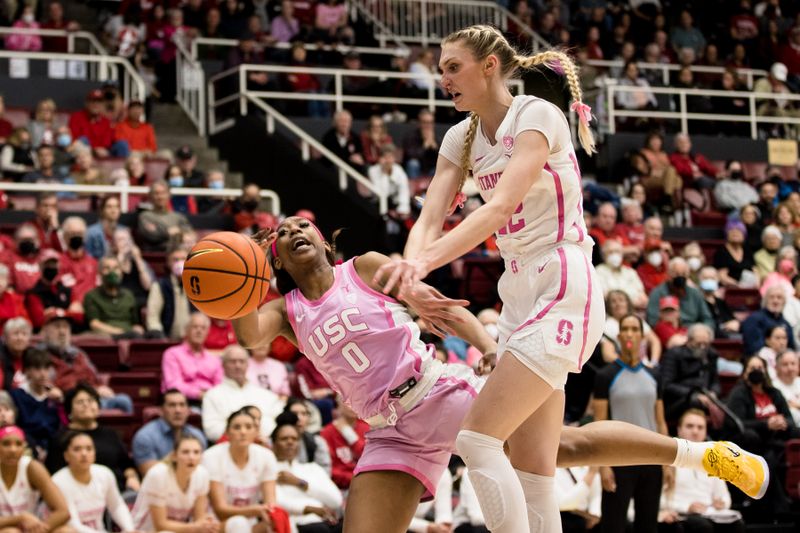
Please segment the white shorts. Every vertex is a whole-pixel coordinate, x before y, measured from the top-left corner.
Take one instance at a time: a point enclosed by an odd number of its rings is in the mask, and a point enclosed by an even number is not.
[[[498,354],[509,352],[555,389],[563,389],[569,372],[579,372],[592,353],[601,337],[605,321],[605,309],[602,289],[588,254],[581,245],[566,243],[536,257],[509,259],[505,261],[506,268],[499,282],[498,289],[503,306],[498,323],[499,336]]]

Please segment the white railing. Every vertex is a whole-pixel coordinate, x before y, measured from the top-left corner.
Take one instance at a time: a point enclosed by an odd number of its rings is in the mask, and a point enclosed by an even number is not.
[[[66,79],[67,63],[72,62],[83,62],[97,67],[89,70],[88,76],[91,81],[118,81],[120,69],[123,75],[122,92],[123,99],[127,102],[131,100],[144,100],[146,96],[146,84],[137,71],[133,69],[129,62],[123,58],[114,56],[41,52],[16,51],[0,50],[0,58],[4,58],[21,60],[50,61],[58,61],[63,63],[63,71]]]
[[[303,47],[309,51],[336,51],[342,54],[342,55],[353,52],[363,55],[399,56],[403,57],[407,57],[411,54],[409,48],[404,46],[392,47],[370,47],[338,45],[329,45],[314,43],[303,43]],[[241,41],[236,39],[230,39],[197,37],[191,40],[191,58],[195,60],[200,60],[200,48],[212,46],[229,47],[235,47],[239,45]],[[265,45],[259,44],[255,45],[261,49],[270,48],[285,50],[292,48],[292,43],[284,43],[282,42]]]
[[[749,123],[751,139],[758,139],[758,124],[789,124],[800,125],[800,118],[765,116],[757,115],[757,106],[766,101],[783,101],[800,103],[800,95],[792,94],[758,93],[754,92],[650,87],[649,90],[654,94],[666,94],[678,97],[678,111],[632,110],[618,107],[615,97],[616,93],[623,92],[638,92],[644,90],[640,87],[616,85],[608,85],[607,90],[608,124],[610,133],[616,133],[616,119],[628,117],[672,119],[680,120],[681,132],[688,133],[688,121],[736,122]],[[691,96],[747,99],[749,111],[748,115],[725,115],[713,113],[693,113],[688,111],[686,98]]]
[[[532,29],[507,10],[493,1],[467,0],[351,0],[351,4],[355,11],[362,15],[375,25],[375,37],[383,46],[389,40],[405,43],[416,43],[426,46],[439,43],[442,38],[455,31],[474,24],[491,24],[504,31],[508,29],[508,24],[510,20],[530,39],[534,51],[551,46]]]
[[[65,37],[67,40],[67,53],[76,53],[76,43],[84,39],[88,45],[88,53],[95,55],[109,55],[106,50],[92,33],[84,31],[76,31],[49,29],[17,28],[0,27],[0,35],[9,35],[16,34],[35,35],[43,37]]]
[[[177,48],[176,63],[177,89],[176,100],[196,127],[199,135],[205,137],[206,129],[206,114],[207,104],[205,94],[205,74],[201,64],[189,54],[184,43],[181,39],[174,39]]]
[[[635,62],[640,70],[652,70],[661,71],[662,75],[662,82],[666,85],[670,85],[670,73],[678,71],[682,68],[682,65],[663,63]],[[744,77],[746,85],[749,89],[752,89],[755,78],[767,76],[767,70],[744,68],[738,68],[734,70],[738,76]],[[715,74],[720,76],[729,69],[725,67],[713,66],[691,65],[690,70],[695,74]],[[601,68],[624,68],[625,61],[619,60],[587,60],[589,65]]]
[[[0,190],[7,192],[11,191],[36,193],[49,191],[56,192],[71,192],[85,194],[116,194],[120,195],[121,212],[128,212],[130,195],[148,195],[150,188],[146,186],[131,186],[124,180],[118,185],[88,185],[45,183],[40,184],[30,183],[22,183],[0,182]],[[174,196],[202,196],[218,198],[236,198],[241,196],[242,190],[230,188],[215,190],[204,188],[170,188],[170,194]],[[261,190],[261,197],[269,200],[271,213],[279,216],[281,207],[280,199],[274,191],[268,190]]]

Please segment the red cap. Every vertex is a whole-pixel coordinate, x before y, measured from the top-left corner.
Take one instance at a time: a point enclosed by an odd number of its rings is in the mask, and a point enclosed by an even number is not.
[[[670,295],[662,297],[659,301],[659,310],[669,309],[673,309],[678,310],[680,306],[679,299],[675,296]]]
[[[60,260],[61,254],[51,248],[45,248],[41,253],[39,257],[39,264],[43,263],[49,260]]]
[[[95,89],[90,91],[87,95],[86,99],[89,100],[103,100],[104,98],[104,94],[102,90],[98,89]]]
[[[43,324],[47,324],[53,320],[62,319],[69,321],[71,321],[71,317],[68,315],[64,309],[55,307],[48,307],[44,312]]]

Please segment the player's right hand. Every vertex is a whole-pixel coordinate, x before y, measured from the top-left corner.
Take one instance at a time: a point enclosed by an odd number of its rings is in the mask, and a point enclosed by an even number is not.
[[[277,238],[278,234],[270,228],[264,228],[253,235],[252,238],[257,245],[266,253],[268,252],[271,245]]]

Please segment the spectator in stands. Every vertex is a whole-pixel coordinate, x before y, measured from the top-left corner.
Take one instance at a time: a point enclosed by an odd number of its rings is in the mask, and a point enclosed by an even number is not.
[[[260,209],[261,201],[261,192],[259,186],[254,183],[246,183],[242,189],[242,195],[232,202],[231,209],[234,216],[234,227],[237,232],[243,232],[252,235],[265,228],[273,228],[277,227],[277,221],[273,215]]]
[[[636,271],[643,284],[645,291],[648,293],[666,281],[668,276],[667,269],[667,261],[669,257],[663,250],[662,241],[650,238],[645,240],[643,251],[644,261],[637,267]],[[644,226],[647,227],[647,221]]]
[[[271,433],[275,426],[275,417],[283,410],[284,404],[276,394],[248,381],[247,377],[248,355],[245,349],[237,345],[230,345],[223,351],[222,360],[224,375],[222,382],[209,390],[203,396],[202,401],[203,423],[204,432],[211,442],[216,442],[221,437],[225,428],[225,420],[234,412],[247,405],[255,405],[262,413],[260,435],[265,436]]]
[[[593,406],[596,420],[622,420],[662,434],[668,434],[661,394],[661,382],[657,374],[644,366],[640,358],[640,347],[643,337],[643,322],[633,314],[620,319],[620,331],[618,339],[622,347],[620,358],[596,373]],[[632,497],[637,511],[634,526],[634,531],[655,531],[662,480],[662,468],[653,466],[635,466],[629,467],[600,468],[603,489],[601,523],[603,531],[624,531],[627,520],[627,511]]]
[[[64,14],[64,10],[61,2],[51,2],[48,7],[48,20],[41,25],[41,29],[76,31],[80,30],[80,26],[77,22],[65,19]],[[43,50],[49,52],[68,53],[68,39],[65,37],[46,36],[42,38]]]
[[[762,247],[753,255],[754,263],[754,270],[762,283],[767,276],[775,271],[777,263],[778,252],[781,247],[781,243],[783,235],[779,228],[773,225],[768,225],[762,232],[761,237]]]
[[[25,296],[25,304],[28,315],[34,328],[38,330],[43,326],[46,311],[52,309],[62,309],[71,320],[76,329],[81,329],[84,321],[84,315],[82,299],[76,299],[73,295],[73,287],[66,287],[59,275],[61,255],[53,250],[44,250],[40,256],[40,266],[41,276],[33,287]]]
[[[670,33],[670,42],[674,50],[677,52],[684,48],[691,48],[699,58],[702,53],[706,45],[706,40],[701,31],[694,26],[692,14],[688,10],[684,9],[680,14],[680,19],[679,26],[673,27]]]
[[[753,204],[743,206],[739,213],[739,218],[745,225],[747,231],[747,235],[744,246],[754,254],[761,246],[761,236],[764,226],[761,220],[761,213],[759,207]]]
[[[660,362],[660,370],[664,391],[665,419],[674,421],[688,408],[696,408],[708,412],[713,409],[711,397],[721,394],[717,368],[718,354],[711,344],[714,338],[713,331],[702,324],[694,324],[688,328],[686,345],[672,347],[665,351]]]
[[[115,430],[99,424],[100,397],[94,388],[84,383],[79,383],[72,389],[67,391],[64,396],[64,409],[69,422],[60,434],[55,435],[51,441],[45,464],[50,472],[56,472],[64,467],[66,463],[60,441],[68,430],[80,431],[89,435],[94,442],[96,453],[96,463],[110,468],[115,476],[118,488],[124,490],[139,491],[139,477],[124,444]]]
[[[770,93],[778,95],[792,93],[787,85],[788,75],[788,68],[783,63],[777,62],[772,64],[768,76],[757,80],[753,87],[753,92]],[[772,99],[760,99],[756,100],[757,114],[763,116],[799,118],[800,114],[795,102],[777,97]],[[798,129],[794,126],[785,126],[782,129],[778,123],[768,130],[771,135],[792,135]]]
[[[17,33],[13,33],[5,37],[5,49],[13,51],[20,51],[37,52],[42,50],[42,41],[40,36],[34,33],[26,33],[21,32]],[[36,30],[40,28],[39,24],[35,19],[34,7],[31,5],[25,5],[22,10],[19,17],[14,23],[13,28]]]
[[[2,94],[0,94],[0,146],[4,145],[7,141],[7,139],[11,134],[13,130],[14,126],[11,122],[4,118],[5,110],[5,102],[4,98]]]
[[[729,338],[737,335],[740,330],[741,324],[735,317],[724,299],[718,296],[719,288],[719,275],[714,267],[708,266],[701,269],[698,278],[698,285],[715,325],[714,330],[714,336],[720,338]]]
[[[145,251],[162,252],[166,251],[170,246],[182,242],[182,233],[191,231],[192,227],[184,214],[171,212],[169,208],[171,201],[168,184],[162,180],[157,180],[150,185],[150,191],[149,195],[152,208],[139,214],[137,232]]]
[[[85,246],[86,224],[82,217],[72,216],[65,219],[62,226],[60,242],[64,251],[60,263],[60,270],[61,282],[72,289],[72,296],[74,300],[82,301],[87,292],[97,286],[97,260],[86,252]]]
[[[322,375],[306,357],[301,357],[295,364],[295,371],[300,392],[304,398],[312,402],[319,410],[322,417],[323,424],[329,423],[332,419],[332,413],[334,406],[334,392],[328,383]]]
[[[131,185],[140,186],[146,186],[150,184],[150,180],[145,167],[143,158],[138,154],[131,154],[126,160],[124,169],[128,172],[130,186]]]
[[[90,329],[95,333],[109,335],[114,338],[138,338],[144,334],[144,330],[140,324],[139,308],[137,307],[135,298],[129,290],[121,287],[122,274],[118,258],[106,256],[99,261],[99,271],[102,281],[101,285],[89,291],[84,298],[85,320]]]
[[[641,206],[645,220],[655,216],[657,212],[657,208],[649,201],[645,187],[642,183],[636,182],[631,184],[628,194],[629,198],[637,202]]]
[[[137,526],[143,531],[181,531],[180,527],[192,527],[199,531],[220,532],[220,526],[216,519],[209,514],[208,496],[209,492],[209,475],[207,470],[200,462],[202,457],[204,441],[192,435],[184,433],[176,436],[171,455],[165,461],[155,463],[144,478],[132,512]]]
[[[9,285],[9,269],[5,264],[0,264],[0,328],[9,320],[18,317],[29,319],[22,295],[18,294]]]
[[[88,185],[104,185],[108,182],[107,177],[100,170],[96,164],[91,149],[78,142],[78,145],[74,151],[74,164],[71,169],[68,177],[66,181],[71,184]]]
[[[635,307],[642,309],[646,307],[648,299],[642,282],[635,270],[623,263],[623,246],[618,240],[608,239],[602,247],[604,262],[596,267],[599,280],[605,296],[612,290],[622,290],[630,297]]]
[[[793,419],[796,427],[800,421],[800,359],[795,351],[787,351],[777,357],[776,370],[776,379],[773,380],[773,385],[781,392],[789,407]]]
[[[198,196],[196,200],[198,212],[204,214],[218,214],[223,212],[228,205],[226,200],[222,197]],[[213,169],[206,173],[204,186],[209,189],[216,190],[220,190],[225,188],[225,175],[221,170]]]
[[[437,160],[440,141],[435,129],[435,120],[434,115],[429,109],[422,109],[419,113],[417,119],[417,127],[407,133],[402,143],[403,159],[403,165],[409,178],[413,179],[422,176],[433,176]]]
[[[326,0],[316,5],[314,27],[314,37],[327,43],[336,42],[345,42],[352,33],[352,29],[347,26],[348,20],[347,8],[345,4],[339,0]]]
[[[330,451],[332,460],[332,467],[331,478],[340,489],[345,490],[349,488],[356,465],[362,454],[365,443],[365,435],[370,426],[364,421],[359,419],[355,412],[340,399],[337,403],[339,416],[323,428],[320,435],[326,442]]]
[[[175,162],[180,168],[184,179],[183,186],[188,187],[204,187],[206,180],[205,174],[196,168],[197,164],[197,156],[189,145],[184,145],[177,149],[175,153]]]
[[[668,349],[685,344],[687,339],[686,335],[687,331],[686,325],[681,322],[680,317],[680,304],[677,297],[670,295],[661,298],[659,302],[659,313],[658,320],[653,329],[664,347]]]
[[[288,43],[297,37],[300,32],[300,25],[299,21],[294,15],[294,4],[292,0],[281,0],[280,15],[272,20],[270,27],[270,33],[272,37],[278,43]]]
[[[14,249],[5,250],[3,260],[4,264],[10,269],[10,284],[20,294],[24,294],[34,286],[40,277],[39,254],[39,245],[40,241],[35,227],[26,223],[18,227],[14,235]]]
[[[94,89],[88,93],[84,110],[77,111],[70,116],[69,125],[73,139],[79,140],[91,148],[94,154],[99,157],[127,157],[129,150],[127,142],[114,139],[114,131],[110,121],[103,113],[105,104],[104,93],[99,89]]]
[[[288,373],[285,364],[273,358],[268,357],[269,351],[269,347],[262,347],[250,349],[250,358],[248,364],[247,377],[248,381],[273,392],[283,401],[285,402],[291,394],[290,390]]]
[[[208,335],[204,343],[204,347],[213,353],[218,354],[226,347],[237,342],[236,336],[231,322],[226,320],[211,318],[211,323]]]
[[[699,282],[698,278],[699,273],[703,266],[705,266],[705,256],[701,247],[697,241],[691,241],[685,245],[680,254],[686,261],[690,271],[690,281],[697,287]]]
[[[9,391],[17,408],[17,424],[25,433],[28,444],[35,457],[40,460],[44,458],[49,447],[50,440],[57,432],[60,427],[59,407],[63,399],[63,394],[60,389],[53,387],[52,379],[53,364],[50,356],[47,352],[33,348],[28,348],[21,359],[26,380],[20,387]]]
[[[798,78],[800,75],[800,25],[795,25],[789,33],[789,42],[783,45],[780,50],[778,58],[781,63],[786,65],[788,73],[791,77],[789,81],[796,88],[798,84]]]
[[[85,248],[87,253],[96,259],[100,259],[104,256],[109,254],[114,234],[117,228],[126,228],[118,223],[121,214],[120,199],[116,196],[105,196],[100,199],[98,214],[98,221],[87,228],[85,238]]]
[[[731,220],[725,225],[726,243],[715,251],[714,258],[714,266],[718,271],[721,284],[725,287],[750,288],[757,286],[758,282],[753,271],[755,265],[750,251],[746,250],[743,246],[746,236],[746,229],[743,223],[737,220]]]
[[[338,531],[343,501],[341,493],[327,472],[315,463],[302,462],[297,459],[300,437],[299,429],[290,421],[286,420],[277,425],[271,436],[271,440],[278,464],[278,474],[276,491],[277,503],[289,513],[292,522],[299,532],[312,532],[320,533]]]
[[[775,380],[776,359],[782,354],[788,350],[788,344],[789,332],[784,325],[777,325],[767,330],[764,341],[764,346],[759,350],[757,354],[767,365],[767,370],[770,377]]]
[[[3,328],[3,336],[0,342],[0,369],[3,375],[2,388],[6,390],[11,390],[25,384],[26,378],[23,372],[22,361],[23,356],[30,343],[32,332],[31,323],[27,320],[20,317],[6,322]]]
[[[135,527],[128,507],[119,492],[113,472],[105,466],[95,464],[95,447],[91,437],[85,433],[77,431],[69,431],[62,436],[61,445],[67,465],[53,475],[53,482],[58,486],[68,503],[71,516],[69,525],[77,531],[89,529],[96,531],[102,530],[108,517],[113,519],[114,524],[123,531],[131,531]]]
[[[778,286],[774,286],[767,289],[762,299],[762,308],[753,312],[743,321],[741,329],[744,343],[744,355],[750,355],[755,354],[764,346],[767,333],[772,328],[779,325],[785,326],[789,334],[788,344],[792,351],[796,349],[793,331],[790,325],[782,315],[786,302],[786,295],[784,289]]]
[[[207,445],[206,440],[201,430],[188,423],[190,412],[186,396],[179,390],[174,388],[163,391],[161,405],[161,415],[143,426],[134,434],[131,447],[133,459],[142,477],[146,475],[149,470],[168,457],[175,447],[175,443],[184,435],[189,435],[200,443],[204,450]]]
[[[785,201],[778,204],[774,211],[774,219],[773,224],[782,232],[782,245],[787,246],[792,245],[795,230],[798,228],[798,217],[786,200]]]
[[[55,152],[52,146],[43,144],[36,150],[35,166],[34,170],[23,175],[20,181],[28,183],[61,183],[65,182],[66,176],[56,164]]]
[[[787,299],[793,297],[795,291],[792,281],[797,272],[797,267],[798,253],[793,246],[783,246],[778,252],[776,259],[776,266],[775,271],[769,274],[763,281],[760,288],[760,292],[763,297],[767,289],[773,286],[781,287],[785,292]]]
[[[629,61],[625,64],[624,71],[624,77],[620,80],[619,85],[626,87],[633,87],[637,89],[631,90],[619,91],[616,95],[617,105],[624,109],[631,110],[638,110],[657,109],[658,103],[646,79],[640,76],[639,70],[637,64],[633,61]],[[634,123],[640,123],[645,121],[634,120]]]
[[[715,113],[722,115],[749,115],[749,100],[746,98],[739,98],[727,96],[711,97],[711,103]],[[744,92],[748,88],[742,84],[737,77],[735,70],[731,69],[726,69],[718,80],[713,83],[711,88],[715,90],[728,91],[737,91]],[[724,127],[726,132],[730,135],[733,134],[744,137],[749,135],[749,124],[741,122],[733,122],[725,121],[723,126],[721,121],[719,127]]]
[[[433,50],[429,48],[424,48],[419,53],[415,61],[409,66],[409,73],[417,74],[421,77],[410,80],[411,86],[417,89],[418,93],[427,97],[428,91],[432,87],[436,90],[437,84],[436,80],[437,74],[437,68]]]
[[[744,533],[745,528],[738,511],[730,511],[731,497],[725,482],[707,475],[691,472],[686,468],[675,468],[675,480],[662,496],[660,519],[663,523],[678,525],[678,531],[693,532],[721,532]],[[681,415],[677,427],[678,437],[695,442],[704,442],[707,438],[707,423],[705,413],[697,409],[689,409]]]
[[[0,390],[0,427],[15,425],[17,412],[16,406],[9,393],[5,390]]]
[[[168,252],[166,259],[167,273],[152,284],[148,293],[146,323],[149,334],[157,334],[167,338],[178,339],[183,336],[190,318],[190,314],[193,309],[183,289],[181,276],[188,253],[187,249],[181,245]]]
[[[592,222],[592,226],[590,234],[598,245],[602,247],[608,239],[618,240],[624,247],[630,244],[622,234],[618,233],[617,229],[617,211],[614,205],[610,202],[605,202],[598,207],[597,212]]]
[[[692,152],[692,145],[691,140],[687,134],[683,133],[679,133],[675,136],[674,143],[675,150],[670,156],[671,163],[683,180],[684,187],[689,187],[701,190],[706,190],[713,189],[716,183],[715,177],[720,173],[707,159],[704,155],[698,153]]]
[[[364,151],[360,136],[352,133],[352,114],[346,110],[340,110],[335,113],[333,117],[333,127],[325,133],[322,139],[323,145],[344,161],[348,163],[358,171],[363,172],[365,164]]]
[[[387,195],[389,210],[389,220],[387,220],[387,233],[400,233],[398,223],[401,223],[410,216],[411,212],[410,204],[411,196],[409,188],[408,177],[402,167],[396,163],[396,147],[390,143],[380,147],[380,156],[377,163],[369,167],[368,176],[378,195]],[[377,200],[370,191],[362,191],[362,193]],[[402,249],[402,242],[398,246]],[[392,229],[398,230],[393,232]]]
[[[361,132],[361,142],[363,149],[363,157],[367,165],[373,165],[378,163],[381,156],[381,148],[386,145],[394,145],[392,138],[389,134],[382,118],[378,115],[373,115],[368,119],[367,128]]]
[[[124,227],[117,227],[114,232],[112,244],[109,253],[115,256],[120,264],[122,275],[121,287],[128,289],[133,293],[138,308],[145,307],[150,289],[153,283],[155,276],[149,264],[145,261],[139,248],[134,242],[129,229]]]
[[[311,404],[305,400],[298,398],[291,397],[287,400],[285,410],[275,421],[281,420],[281,417],[287,417],[294,421],[301,435],[299,444],[298,457],[298,461],[305,462],[313,462],[319,465],[330,475],[331,469],[331,455],[326,440],[322,438],[319,434],[309,430],[309,426],[311,418]]]
[[[713,330],[714,324],[701,293],[696,289],[686,284],[689,274],[689,269],[685,260],[680,257],[675,257],[669,261],[666,281],[653,289],[650,294],[647,310],[647,320],[651,325],[657,323],[659,304],[662,298],[669,295],[676,296],[680,303],[680,318],[682,323],[686,324],[703,323]]]
[[[0,172],[4,178],[10,181],[20,181],[24,175],[35,170],[35,156],[32,149],[30,134],[25,127],[17,127],[13,131],[0,151]]]
[[[192,195],[185,195],[170,195],[170,211],[174,213],[179,213],[185,215],[193,215],[197,214],[197,207],[195,199]],[[164,179],[168,184],[170,188],[180,188],[186,186],[184,176],[180,166],[174,164],[168,166],[166,170]]]
[[[759,194],[759,201],[756,206],[760,212],[760,222],[765,225],[772,223],[775,209],[778,204],[778,186],[771,181],[763,181],[758,185],[757,190]]]
[[[621,236],[633,246],[637,247],[638,252],[635,256],[631,255],[624,258],[631,264],[637,262],[643,249],[644,239],[643,210],[641,204],[637,201],[631,198],[621,198],[621,206],[622,222],[618,223],[616,227],[616,233]]]
[[[144,104],[140,101],[135,100],[128,103],[127,110],[127,118],[116,124],[115,133],[115,139],[118,141],[125,141],[131,151],[139,153],[145,156],[154,156],[158,150],[156,137],[154,129],[151,124],[144,122]]]
[[[42,144],[51,146],[56,144],[57,136],[57,127],[55,120],[56,105],[53,99],[48,98],[38,101],[33,120],[29,122],[27,126],[31,137],[31,145],[38,149]]]
[[[604,362],[609,363],[617,359],[621,349],[618,338],[619,332],[619,320],[635,311],[631,301],[627,294],[619,290],[611,290],[606,297],[605,304],[607,316],[603,334],[600,343],[602,357]],[[662,345],[658,337],[646,322],[644,324],[644,339],[642,345],[642,357],[646,365],[653,367],[657,365],[660,360],[662,352]]]
[[[758,202],[758,193],[750,184],[746,182],[741,162],[737,160],[729,160],[726,165],[727,176],[723,174],[718,177],[718,180],[714,188],[714,196],[717,207],[726,212],[737,211],[748,204]]]
[[[208,335],[210,323],[210,319],[202,313],[194,312],[185,327],[185,335],[184,340],[181,344],[170,347],[164,353],[162,361],[162,376],[161,391],[176,389],[185,395],[188,400],[194,405],[199,405],[207,391],[221,383],[223,378],[223,369],[219,358],[206,350],[203,345]]]

